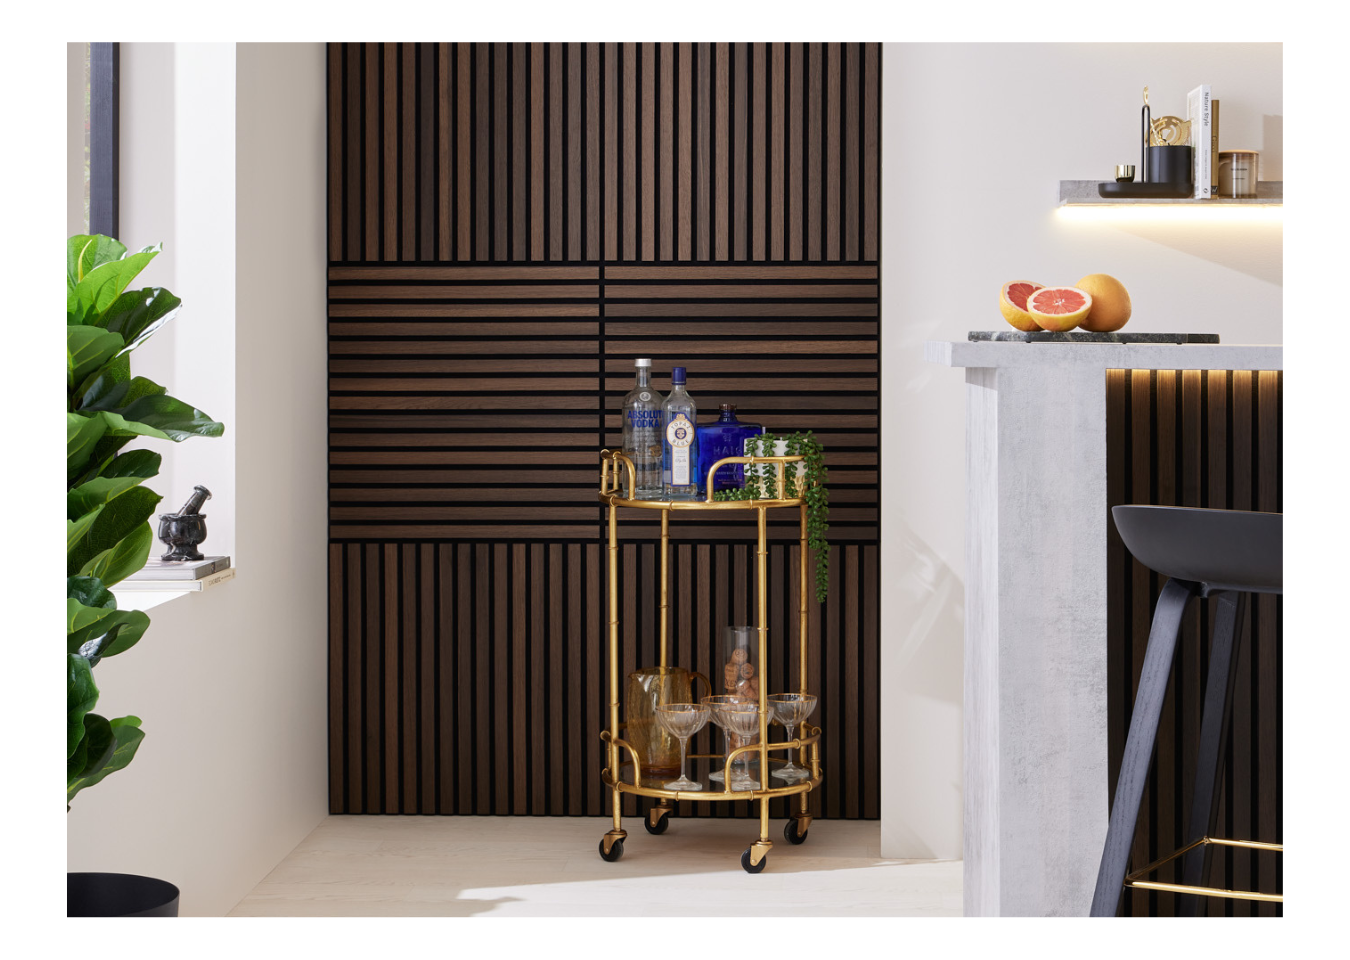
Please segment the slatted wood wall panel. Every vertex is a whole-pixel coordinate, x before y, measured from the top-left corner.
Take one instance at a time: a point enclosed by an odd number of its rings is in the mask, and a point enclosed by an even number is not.
[[[832,596],[812,609],[812,665],[831,778],[813,801],[818,816],[879,816],[877,525],[878,515],[880,48],[877,44],[388,44],[331,44],[329,54],[331,808],[336,812],[603,814],[607,801],[598,780],[606,660],[602,512],[594,499],[599,449],[620,444],[618,409],[638,356],[653,356],[661,391],[674,364],[690,368],[690,389],[710,418],[720,402],[737,402],[742,418],[781,430],[814,429],[826,444],[831,477]],[[753,522],[743,527],[673,522],[673,660],[708,672],[718,629],[750,618]],[[656,529],[636,516],[623,523],[620,580],[625,586],[623,672],[655,661]],[[793,649],[796,522],[771,523],[771,630]],[[746,810],[698,808],[687,815],[738,815]]]
[[[1282,372],[1115,370],[1107,373],[1109,503],[1146,503],[1282,512]],[[1282,842],[1282,597],[1254,596],[1242,636],[1217,836]],[[1133,856],[1135,864],[1145,864],[1181,846],[1191,802],[1214,601],[1193,605],[1185,620],[1159,730],[1152,770],[1140,812]],[[1114,788],[1155,603],[1165,580],[1133,559],[1108,520],[1110,777]],[[1274,892],[1283,888],[1279,855],[1219,849],[1214,855],[1212,885]],[[1177,897],[1161,892],[1127,892],[1122,911],[1134,915],[1176,915]],[[1211,915],[1278,915],[1281,905],[1210,899]],[[1170,865],[1157,879],[1173,881]]]

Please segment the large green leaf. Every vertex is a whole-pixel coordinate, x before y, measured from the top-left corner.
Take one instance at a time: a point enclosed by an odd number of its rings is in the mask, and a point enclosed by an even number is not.
[[[89,417],[67,412],[67,460],[68,480],[78,475],[82,469],[94,454],[99,441],[107,430],[108,424],[101,416]]]
[[[142,479],[138,477],[122,477],[114,478],[100,477],[79,485],[69,491],[67,497],[68,519],[75,520],[99,506],[114,499],[139,485]]]
[[[84,575],[98,576],[110,588],[116,580],[91,570],[89,566],[96,556],[117,546],[124,539],[138,532],[152,514],[160,499],[159,495],[143,486],[137,486],[105,504],[99,511],[92,525],[68,553],[67,576]],[[129,555],[123,550],[116,559],[123,562]],[[146,527],[146,537],[150,536]]]
[[[76,654],[68,654],[68,760],[73,756],[84,734],[83,718],[97,703],[99,692],[94,682],[89,662],[83,657]]]
[[[128,406],[143,397],[163,395],[166,391],[164,387],[145,377],[137,377],[109,385],[101,376],[92,382],[81,398],[81,411],[108,411],[120,413]]]
[[[116,600],[99,579],[91,577],[67,577],[68,594],[67,601],[67,629],[68,635],[86,630],[116,611]]]
[[[110,438],[124,438],[128,439],[135,436],[147,436],[159,439],[173,439],[170,434],[154,426],[111,411],[98,411],[96,415],[103,419],[106,426],[106,435]],[[100,451],[96,446],[95,455]]]
[[[161,454],[149,450],[140,449],[130,451],[115,458],[100,474],[105,478],[128,477],[146,479],[157,475],[161,464]]]
[[[127,343],[123,353],[129,353],[155,333],[161,327],[175,316],[181,306],[181,300],[164,288],[149,287],[125,292],[103,313],[99,320],[100,325],[113,332],[119,333]]]
[[[73,291],[85,274],[99,265],[121,259],[126,254],[126,247],[115,239],[102,235],[79,235],[68,238],[67,260],[68,280],[68,295]]]
[[[94,509],[75,520],[68,520],[67,527],[67,539],[68,567],[70,564],[70,558],[81,547],[104,508],[102,504]],[[72,576],[68,571],[67,577]]]
[[[114,736],[109,722],[103,717],[90,712],[83,719],[83,736],[74,754],[69,757],[67,767],[68,783],[86,774],[99,770],[111,760],[115,745]]]
[[[144,737],[144,733],[140,728],[140,719],[132,715],[110,721],[109,725],[114,741],[113,750],[108,760],[95,770],[86,763],[86,772],[77,778],[72,779],[68,778],[68,787],[67,800],[68,804],[79,791],[100,782],[105,777],[126,767],[131,761]]]
[[[171,440],[180,441],[194,436],[217,437],[224,433],[224,425],[213,420],[205,413],[170,395],[143,396],[122,409],[120,414],[128,421],[133,421],[162,430]]]
[[[121,335],[103,330],[96,327],[68,325],[67,347],[68,351],[68,369],[67,388],[72,390],[118,353],[125,344]]]
[[[120,384],[125,383],[131,379],[129,356],[124,353],[118,355],[92,373],[75,388],[73,400],[75,409],[80,409],[101,398],[105,397]]]
[[[80,575],[96,576],[110,586],[119,582],[145,566],[153,541],[152,529],[148,523],[144,523],[134,531],[120,540],[114,546],[99,553],[80,569]]]
[[[80,630],[68,634],[68,653],[77,653],[89,660],[92,666],[96,666],[101,658],[116,655],[129,649],[139,641],[150,625],[149,616],[142,611],[126,610],[113,610],[106,616]]]
[[[121,259],[103,263],[84,273],[74,289],[68,292],[68,323],[80,325],[92,324],[101,325],[102,314],[108,310],[129,284],[159,252],[160,248],[156,245],[134,253],[125,254]]]

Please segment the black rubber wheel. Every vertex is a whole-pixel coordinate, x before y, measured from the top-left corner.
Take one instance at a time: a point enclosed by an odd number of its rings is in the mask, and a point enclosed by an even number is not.
[[[758,864],[752,864],[750,859],[751,853],[750,847],[743,852],[741,859],[741,865],[746,872],[752,874],[757,874],[763,871],[767,864],[767,855],[760,860]]]
[[[599,843],[598,847],[601,858],[608,862],[616,862],[623,856],[623,839],[616,840],[612,845],[607,855],[604,848],[604,840],[602,839]]]
[[[799,821],[794,818],[787,821],[784,828],[784,838],[794,845],[799,845],[805,842],[809,833],[809,829],[798,834]]]
[[[652,825],[649,816],[643,818],[643,823],[648,833],[654,835],[660,835],[666,832],[672,815],[668,811],[658,819],[656,826]]]

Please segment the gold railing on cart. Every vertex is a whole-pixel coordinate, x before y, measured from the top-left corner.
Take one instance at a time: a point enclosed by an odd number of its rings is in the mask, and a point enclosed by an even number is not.
[[[731,766],[740,756],[758,753],[764,787],[755,790],[677,791],[641,784],[641,761],[635,749],[619,735],[624,725],[620,722],[618,563],[618,508],[661,510],[659,626],[660,667],[668,666],[668,609],[669,519],[671,511],[716,511],[718,519],[732,519],[737,511],[756,510],[757,528],[756,560],[758,657],[762,677],[766,675],[768,659],[767,562],[767,513],[769,509],[797,507],[800,516],[799,629],[799,692],[808,693],[808,534],[806,502],[802,497],[789,496],[786,466],[805,460],[802,455],[725,457],[716,461],[708,471],[706,500],[637,500],[623,494],[635,490],[635,468],[630,458],[617,451],[602,452],[599,500],[608,507],[609,571],[609,728],[600,734],[607,747],[607,763],[602,773],[603,783],[612,790],[613,828],[601,843],[604,851],[627,835],[622,827],[620,798],[623,792],[655,798],[665,807],[677,800],[712,802],[745,800],[760,801],[760,837],[747,852],[750,866],[760,864],[773,844],[768,835],[769,801],[778,796],[800,796],[797,812],[793,814],[801,837],[809,826],[808,795],[822,780],[819,752],[820,728],[804,723],[802,737],[779,743],[769,743],[768,684],[762,681],[759,692],[759,742],[730,750],[724,761],[725,783],[730,783]],[[713,479],[719,469],[736,464],[772,467],[772,498],[715,501]],[[770,762],[787,762],[768,754],[798,750],[810,777],[781,787],[767,787]],[[632,766],[632,781],[623,778],[622,768]],[[620,761],[624,750],[631,760]],[[763,476],[752,481],[763,485]]]

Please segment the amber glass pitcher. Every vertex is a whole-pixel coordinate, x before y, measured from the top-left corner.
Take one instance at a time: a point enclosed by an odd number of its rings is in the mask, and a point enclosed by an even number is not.
[[[633,746],[641,760],[643,778],[672,779],[680,774],[680,751],[678,741],[663,730],[655,719],[656,707],[664,703],[691,703],[691,672],[681,667],[648,667],[629,673],[625,702],[626,730],[624,738]]]

